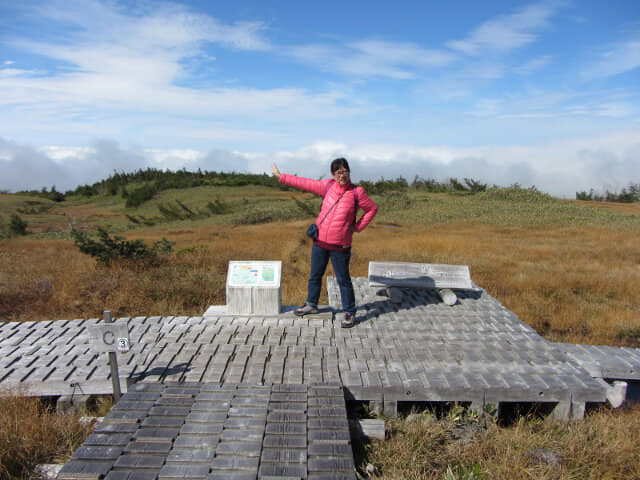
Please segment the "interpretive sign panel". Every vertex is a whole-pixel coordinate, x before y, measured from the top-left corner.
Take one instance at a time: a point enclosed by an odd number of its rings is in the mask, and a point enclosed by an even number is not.
[[[234,314],[257,314],[276,315],[280,313],[281,305],[281,261],[230,261],[229,265],[226,288],[227,298],[227,313]]]
[[[280,274],[281,262],[230,262],[229,271],[228,285],[236,287],[251,286],[278,286],[280,283]]]
[[[468,266],[461,265],[429,264],[402,262],[370,262],[368,274],[370,286],[385,286],[411,288],[432,288],[473,289]]]

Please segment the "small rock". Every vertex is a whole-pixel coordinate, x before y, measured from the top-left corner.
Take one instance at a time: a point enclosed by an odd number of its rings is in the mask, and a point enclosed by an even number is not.
[[[40,464],[35,466],[35,473],[36,477],[45,480],[55,480],[58,474],[62,468],[64,464]]]
[[[366,466],[365,470],[368,475],[371,476],[376,473],[376,468],[373,464],[369,463]]]
[[[457,425],[452,429],[451,434],[454,439],[462,442],[466,442],[473,441],[484,432],[485,429],[482,425],[474,423],[463,424]]]
[[[545,449],[535,449],[530,452],[527,455],[530,465],[545,465],[555,467],[560,467],[565,459],[562,454],[551,450]]]
[[[84,417],[80,417],[79,422],[82,426],[90,426],[92,427],[102,422],[104,418],[105,417],[98,417],[82,416]]]

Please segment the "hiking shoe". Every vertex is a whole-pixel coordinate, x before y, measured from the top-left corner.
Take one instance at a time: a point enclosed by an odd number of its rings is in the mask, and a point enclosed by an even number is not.
[[[309,305],[305,305],[294,310],[295,315],[299,316],[303,316],[309,314],[316,314],[320,311],[315,307]]]
[[[349,328],[353,327],[355,322],[354,319],[354,315],[350,313],[345,313],[342,319],[341,320],[341,327],[344,328]]]

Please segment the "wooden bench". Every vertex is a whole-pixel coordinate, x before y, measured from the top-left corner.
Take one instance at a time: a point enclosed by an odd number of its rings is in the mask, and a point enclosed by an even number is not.
[[[457,297],[453,290],[456,289],[463,290],[476,289],[471,280],[468,266],[460,265],[431,264],[404,262],[369,262],[368,275],[369,284],[373,287],[385,287],[387,296],[395,303],[400,303],[402,294],[400,288],[435,289],[444,303],[451,306],[457,302]]]

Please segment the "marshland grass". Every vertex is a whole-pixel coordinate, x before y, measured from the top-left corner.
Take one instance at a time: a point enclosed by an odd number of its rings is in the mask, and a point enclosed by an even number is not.
[[[438,418],[429,411],[386,421],[387,440],[368,443],[359,451],[363,471],[368,464],[375,468],[372,479],[454,480],[486,479],[491,480],[615,480],[640,478],[640,408],[613,410],[602,409],[592,412],[582,421],[565,423],[531,416],[522,416],[512,425],[505,427],[475,418],[452,416]]]
[[[0,396],[0,479],[26,479],[33,478],[33,472],[36,465],[42,463],[65,462],[91,432],[91,426],[80,423],[80,412],[65,414],[57,414],[52,406],[37,398],[15,395],[11,396]]]
[[[299,305],[306,296],[310,244],[303,234],[312,219],[295,200],[318,210],[319,200],[307,194],[259,187],[200,187],[192,189],[160,192],[157,197],[135,209],[125,209],[122,198],[102,196],[92,200],[74,199],[59,203],[22,196],[0,195],[0,222],[5,226],[11,213],[18,212],[28,223],[29,236],[0,239],[0,321],[22,321],[100,317],[106,308],[117,316],[200,315],[211,305],[225,303],[226,270],[229,260],[283,260],[282,293],[284,305]],[[640,241],[640,204],[618,205],[553,199],[529,189],[503,189],[473,196],[404,192],[375,197],[382,210],[368,229],[355,237],[351,276],[367,276],[368,261],[403,261],[470,265],[471,279],[550,341],[640,347]],[[390,441],[369,445],[366,460],[377,466],[380,478],[466,478],[465,473],[475,470],[492,479],[556,478],[561,479],[638,478],[640,410],[594,411],[582,422],[567,424],[523,419],[508,428],[490,425],[472,442],[459,442],[446,432],[453,427],[431,421],[417,422],[394,420],[390,423]],[[150,244],[164,237],[176,243],[173,252],[154,265],[115,262],[108,268],[78,251],[68,236],[69,226],[89,230],[103,226],[130,239],[140,238]],[[5,422],[0,429],[7,450],[0,466],[0,477],[28,478],[28,469],[7,475],[7,460],[35,450],[37,435],[19,425],[48,424],[42,417],[51,413],[24,407],[30,419],[13,422],[20,433],[6,438],[11,426]],[[207,202],[218,200],[231,207],[227,213],[173,221],[162,219],[158,206],[178,200],[195,212],[205,209]],[[534,448],[558,451],[564,459],[559,468],[532,464],[527,452]],[[62,446],[46,458],[63,458],[69,451],[66,440],[49,440]],[[132,223],[125,215],[160,219],[154,226]],[[47,427],[51,439],[64,439],[73,434]],[[0,410],[4,422],[14,407],[2,402]]]
[[[543,229],[468,224],[410,225],[391,226],[376,223],[356,237],[351,270],[352,276],[366,276],[369,261],[404,261],[469,265],[473,280],[549,340],[576,343],[638,346],[640,303],[636,290],[640,282],[640,249],[635,228],[614,230],[601,227],[550,227]],[[120,262],[106,268],[78,251],[70,240],[19,238],[5,239],[0,244],[0,319],[20,321],[101,317],[102,310],[109,309],[119,316],[172,315],[201,315],[209,305],[225,303],[226,268],[230,259],[283,260],[283,304],[294,305],[304,302],[309,264],[310,243],[304,236],[306,221],[257,225],[181,226],[133,232],[129,237],[143,239],[149,244],[164,237],[176,242],[173,253],[163,258],[156,267]],[[328,301],[324,292],[320,302]]]

